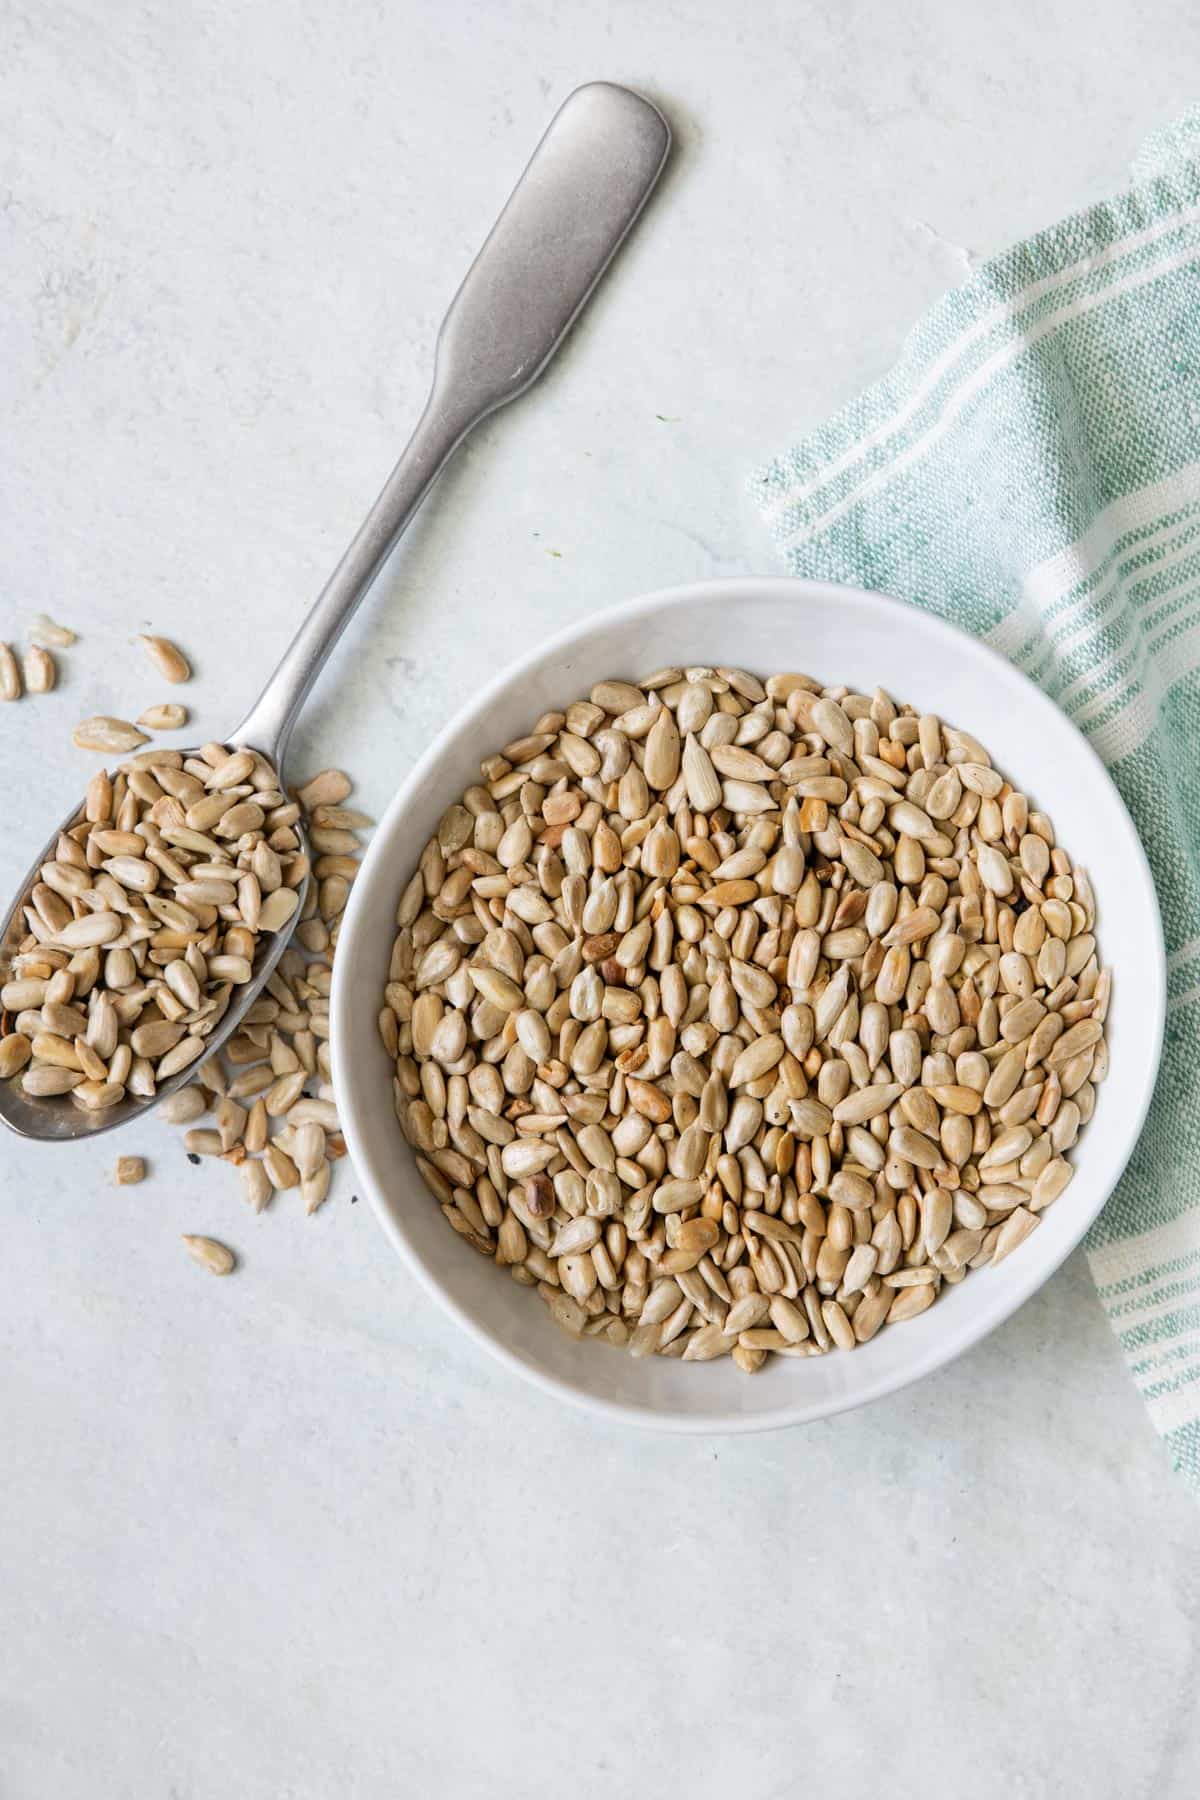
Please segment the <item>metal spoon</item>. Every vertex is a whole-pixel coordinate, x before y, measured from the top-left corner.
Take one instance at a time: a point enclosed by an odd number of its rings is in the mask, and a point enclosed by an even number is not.
[[[441,325],[430,397],[415,432],[374,505],[253,708],[227,741],[259,750],[281,771],[294,722],[322,665],[441,470],[476,423],[527,389],[548,363],[650,195],[670,151],[670,127],[652,103],[620,86],[596,82],[575,90],[555,116],[460,288]],[[39,1099],[23,1094],[19,1077],[0,1082],[0,1118],[20,1135],[47,1140],[75,1140],[125,1124],[195,1077],[194,1065],[162,1083],[153,1099],[127,1098],[102,1112],[85,1112],[62,1097]],[[233,1033],[279,959],[290,937],[291,926],[275,934],[250,982],[242,986],[208,1042],[214,1051]],[[26,875],[0,931],[0,967],[15,952],[25,934],[21,907],[43,863],[53,855],[56,832]],[[61,829],[79,822],[83,810],[77,807]]]

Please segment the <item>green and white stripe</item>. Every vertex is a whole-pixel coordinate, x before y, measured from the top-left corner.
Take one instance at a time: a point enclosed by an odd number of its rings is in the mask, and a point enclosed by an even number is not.
[[[1087,1241],[1097,1288],[1138,1383],[1179,1467],[1200,1487],[1200,752],[1200,108],[1148,144],[1135,165],[1137,186],[992,260],[916,325],[894,370],[826,426],[756,476],[754,490],[794,573],[863,585],[909,599],[987,638],[1051,695],[1098,748],[1139,826],[1157,883],[1168,950],[1168,1014],[1162,1075],[1146,1127],[1123,1180]]]

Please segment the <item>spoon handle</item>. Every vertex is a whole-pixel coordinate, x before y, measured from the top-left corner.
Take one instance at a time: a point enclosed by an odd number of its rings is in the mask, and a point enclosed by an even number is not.
[[[431,393],[420,421],[380,494],[233,741],[260,749],[281,765],[296,717],[322,665],[441,470],[476,423],[524,391],[544,369],[641,210],[662,170],[670,145],[670,127],[652,103],[620,86],[599,82],[576,89],[559,109],[455,296],[440,328]]]

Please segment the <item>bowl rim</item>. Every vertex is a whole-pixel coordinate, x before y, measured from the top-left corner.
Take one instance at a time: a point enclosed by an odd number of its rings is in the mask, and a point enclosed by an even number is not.
[[[1104,1208],[1136,1147],[1157,1082],[1165,1028],[1167,970],[1159,903],[1145,849],[1121,795],[1099,755],[1081,731],[1044,692],[989,643],[921,608],[911,607],[922,627],[961,653],[992,663],[1005,679],[1022,685],[1036,710],[1051,709],[1076,737],[1096,775],[1110,791],[1127,838],[1127,876],[1139,889],[1152,930],[1153,983],[1139,994],[1140,1007],[1152,1013],[1154,1054],[1143,1067],[1135,1103],[1130,1103],[1119,1157],[1050,1266],[983,1300],[976,1314],[950,1338],[933,1338],[926,1353],[898,1369],[884,1369],[860,1390],[797,1401],[749,1415],[721,1410],[682,1413],[668,1406],[634,1404],[586,1391],[527,1360],[455,1298],[417,1253],[383,1199],[383,1184],[359,1125],[356,1066],[343,1054],[350,1032],[348,965],[369,880],[396,823],[454,740],[505,692],[546,658],[567,651],[598,629],[725,592],[732,601],[755,595],[804,596],[810,601],[894,608],[908,604],[872,589],[803,577],[743,575],[703,579],[656,589],[611,607],[603,607],[537,641],[467,699],[430,742],[399,787],[376,826],[343,919],[331,993],[331,1037],[334,1084],[346,1144],[383,1232],[424,1290],[483,1348],[504,1366],[545,1393],[615,1422],[683,1434],[742,1434],[808,1423],[881,1400],[959,1358],[1015,1313],[1063,1265]]]

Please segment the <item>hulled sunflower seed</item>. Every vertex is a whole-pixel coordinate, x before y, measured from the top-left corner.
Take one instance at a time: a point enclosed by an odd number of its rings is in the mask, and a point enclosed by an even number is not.
[[[185,706],[175,703],[159,703],[148,708],[138,717],[137,724],[152,731],[178,730],[186,724],[188,719],[188,712]]]
[[[239,1165],[238,1173],[244,1198],[256,1214],[261,1213],[269,1203],[275,1190],[263,1162],[248,1158]]]
[[[183,1241],[191,1257],[210,1274],[221,1276],[228,1275],[235,1268],[235,1258],[232,1251],[218,1241],[206,1236],[184,1234]]]
[[[52,648],[66,648],[77,642],[77,634],[69,628],[57,623],[42,612],[30,621],[29,636],[34,644]]]
[[[96,715],[80,722],[73,731],[73,741],[77,748],[109,754],[120,754],[135,750],[141,745],[149,741],[147,735],[130,722],[108,716]]]
[[[158,1109],[160,1118],[171,1124],[188,1124],[200,1117],[207,1108],[207,1099],[203,1090],[195,1086],[185,1086],[165,1098]]]
[[[19,1073],[29,1062],[32,1051],[31,1040],[18,1030],[0,1038],[0,1079],[7,1079]]]
[[[40,694],[50,692],[56,684],[57,670],[53,657],[47,649],[35,644],[26,651],[23,661],[25,688],[31,694]]]
[[[10,646],[6,643],[0,642],[0,701],[11,701],[19,699],[22,691],[20,669]]]
[[[164,679],[173,684],[183,683],[189,679],[191,670],[187,659],[174,643],[164,637],[144,634],[140,634],[138,640],[144,647],[148,656]]]

